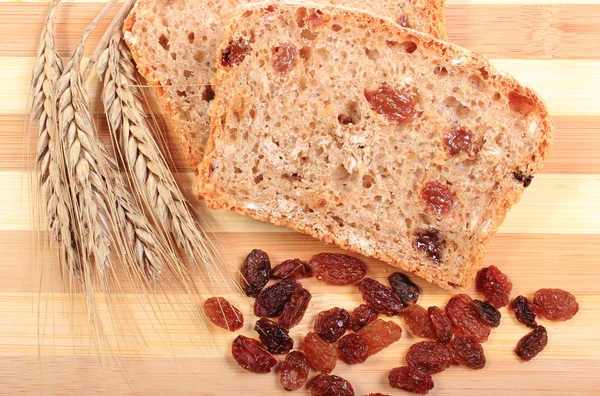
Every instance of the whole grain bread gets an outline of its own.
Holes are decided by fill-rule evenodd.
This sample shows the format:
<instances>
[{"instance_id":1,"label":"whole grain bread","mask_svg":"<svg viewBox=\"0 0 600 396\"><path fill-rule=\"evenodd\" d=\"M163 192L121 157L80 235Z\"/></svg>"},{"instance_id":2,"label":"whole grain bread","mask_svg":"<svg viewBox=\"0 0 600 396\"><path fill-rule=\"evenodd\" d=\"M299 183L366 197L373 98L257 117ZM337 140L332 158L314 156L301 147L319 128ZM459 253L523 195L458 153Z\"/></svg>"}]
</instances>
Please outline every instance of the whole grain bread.
<instances>
[{"instance_id":1,"label":"whole grain bread","mask_svg":"<svg viewBox=\"0 0 600 396\"><path fill-rule=\"evenodd\" d=\"M368 13L332 6L283 2L271 2L241 8L233 17L218 53L217 73L213 81L216 93L211 109L211 137L193 189L213 209L231 209L257 219L283 225L359 253L386 261L447 289L470 287L482 259L485 245L541 167L552 143L552 130L545 105L534 92L496 69L481 55L399 26L392 21Z\"/></svg>"},{"instance_id":2,"label":"whole grain bread","mask_svg":"<svg viewBox=\"0 0 600 396\"><path fill-rule=\"evenodd\" d=\"M139 0L125 22L125 38L136 62L138 69L158 95L161 105L170 118L173 132L178 136L182 148L194 172L203 155L209 131L208 106L213 97L212 88L208 84L214 75L215 67L214 55L222 39L223 31L229 18L239 4L249 4L250 0ZM445 38L444 0L330 0L331 3L357 7L394 18L400 23L428 33L441 39Z\"/></svg>"}]
</instances>

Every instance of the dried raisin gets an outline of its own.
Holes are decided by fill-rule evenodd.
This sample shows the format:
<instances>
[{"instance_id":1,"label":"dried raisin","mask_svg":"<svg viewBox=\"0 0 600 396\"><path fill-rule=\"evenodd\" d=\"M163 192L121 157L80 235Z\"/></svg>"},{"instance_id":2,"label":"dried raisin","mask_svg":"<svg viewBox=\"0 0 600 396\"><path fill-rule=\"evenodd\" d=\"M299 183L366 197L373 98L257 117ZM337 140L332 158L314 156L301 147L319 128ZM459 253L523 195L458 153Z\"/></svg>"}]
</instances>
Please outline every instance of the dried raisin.
<instances>
[{"instance_id":1,"label":"dried raisin","mask_svg":"<svg viewBox=\"0 0 600 396\"><path fill-rule=\"evenodd\" d=\"M452 360L452 356L449 350L444 345L431 341L422 341L411 346L406 355L406 360L409 366L414 367L426 373L433 374L441 372L450 367Z\"/></svg>"},{"instance_id":2,"label":"dried raisin","mask_svg":"<svg viewBox=\"0 0 600 396\"><path fill-rule=\"evenodd\" d=\"M368 358L368 344L359 334L351 333L341 338L338 344L338 353L341 360L349 364L363 363Z\"/></svg>"},{"instance_id":3,"label":"dried raisin","mask_svg":"<svg viewBox=\"0 0 600 396\"><path fill-rule=\"evenodd\" d=\"M517 320L528 327L533 328L537 327L536 314L534 310L533 306L529 300L525 297L520 295L513 300L512 306L511 306Z\"/></svg>"},{"instance_id":4,"label":"dried raisin","mask_svg":"<svg viewBox=\"0 0 600 396\"><path fill-rule=\"evenodd\" d=\"M388 378L390 387L404 390L415 394L426 395L434 386L433 380L430 374L421 371L413 367L407 366L391 369Z\"/></svg>"},{"instance_id":5,"label":"dried raisin","mask_svg":"<svg viewBox=\"0 0 600 396\"><path fill-rule=\"evenodd\" d=\"M382 313L388 316L393 316L399 314L405 310L400 297L387 287L375 280L370 278L366 278L361 281L359 288L363 299L371 308L380 313Z\"/></svg>"},{"instance_id":6,"label":"dried raisin","mask_svg":"<svg viewBox=\"0 0 600 396\"><path fill-rule=\"evenodd\" d=\"M429 338L434 335L434 331L430 321L429 315L427 311L422 307L416 304L410 305L410 307L404 317L405 323L408 328L414 336L422 338Z\"/></svg>"},{"instance_id":7,"label":"dried raisin","mask_svg":"<svg viewBox=\"0 0 600 396\"><path fill-rule=\"evenodd\" d=\"M424 203L426 211L431 214L437 216L443 216L450 212L453 206L456 195L445 186L438 182L428 182L421 191L421 198Z\"/></svg>"},{"instance_id":8,"label":"dried raisin","mask_svg":"<svg viewBox=\"0 0 600 396\"><path fill-rule=\"evenodd\" d=\"M409 24L409 20L408 16L403 14L396 20L396 23L401 26L407 28L411 28L411 25Z\"/></svg>"},{"instance_id":9,"label":"dried raisin","mask_svg":"<svg viewBox=\"0 0 600 396\"><path fill-rule=\"evenodd\" d=\"M404 92L394 89L386 84L384 84L374 91L365 91L365 96L370 106L373 111L401 124L409 123L418 117L419 113L416 109L416 102Z\"/></svg>"},{"instance_id":10,"label":"dried raisin","mask_svg":"<svg viewBox=\"0 0 600 396\"><path fill-rule=\"evenodd\" d=\"M254 306L254 314L259 317L273 317L281 314L285 305L291 297L293 293L296 289L301 287L301 285L296 279L285 279L261 291L256 300Z\"/></svg>"},{"instance_id":11,"label":"dried raisin","mask_svg":"<svg viewBox=\"0 0 600 396\"><path fill-rule=\"evenodd\" d=\"M312 271L310 267L300 259L291 259L283 262L277 266L272 269L271 274L271 278L276 279L295 278L295 279L308 277L312 276Z\"/></svg>"},{"instance_id":12,"label":"dried raisin","mask_svg":"<svg viewBox=\"0 0 600 396\"><path fill-rule=\"evenodd\" d=\"M445 311L452 324L453 333L457 336L470 337L479 342L483 342L487 341L491 329L488 323L484 321L480 317L476 307L472 299L468 295L460 294L451 298L445 307Z\"/></svg>"},{"instance_id":13,"label":"dried raisin","mask_svg":"<svg viewBox=\"0 0 600 396\"><path fill-rule=\"evenodd\" d=\"M499 311L486 301L482 301L475 299L474 303L477 308L478 313L481 318L492 327L495 328L499 326L501 318L501 314Z\"/></svg>"},{"instance_id":14,"label":"dried raisin","mask_svg":"<svg viewBox=\"0 0 600 396\"><path fill-rule=\"evenodd\" d=\"M535 293L533 301L533 308L537 314L549 320L564 321L568 320L574 317L579 310L579 306L574 296L569 292L559 289L540 289Z\"/></svg>"},{"instance_id":15,"label":"dried raisin","mask_svg":"<svg viewBox=\"0 0 600 396\"><path fill-rule=\"evenodd\" d=\"M310 292L304 288L300 287L293 292L289 300L285 305L278 319L278 323L286 330L289 330L300 323L307 309L312 297Z\"/></svg>"},{"instance_id":16,"label":"dried raisin","mask_svg":"<svg viewBox=\"0 0 600 396\"><path fill-rule=\"evenodd\" d=\"M455 337L452 341L449 348L453 358L453 361L457 364L463 365L472 369L480 369L484 368L486 361L482 345L473 339L464 337Z\"/></svg>"},{"instance_id":17,"label":"dried raisin","mask_svg":"<svg viewBox=\"0 0 600 396\"><path fill-rule=\"evenodd\" d=\"M222 51L221 58L221 63L223 66L230 67L236 65L238 65L243 62L246 56L250 53L251 49L247 42L241 38L237 39L229 42L229 46Z\"/></svg>"},{"instance_id":18,"label":"dried raisin","mask_svg":"<svg viewBox=\"0 0 600 396\"><path fill-rule=\"evenodd\" d=\"M232 354L234 358L242 368L255 373L269 373L273 367L277 364L277 359L267 351L263 345L257 340L240 335L233 341L232 348Z\"/></svg>"},{"instance_id":19,"label":"dried raisin","mask_svg":"<svg viewBox=\"0 0 600 396\"><path fill-rule=\"evenodd\" d=\"M241 269L241 281L243 290L246 295L250 297L257 297L263 288L267 283L271 275L271 266L269 257L265 252L257 249L253 249L243 262Z\"/></svg>"},{"instance_id":20,"label":"dried raisin","mask_svg":"<svg viewBox=\"0 0 600 396\"><path fill-rule=\"evenodd\" d=\"M400 339L403 331L399 325L391 321L388 322L378 319L364 326L358 333L366 342L368 346L368 356L372 356Z\"/></svg>"},{"instance_id":21,"label":"dried raisin","mask_svg":"<svg viewBox=\"0 0 600 396\"><path fill-rule=\"evenodd\" d=\"M446 242L441 231L429 226L429 229L420 229L415 232L414 241L414 247L419 250L425 253L430 260L437 264L440 264L442 259L443 249L445 248Z\"/></svg>"},{"instance_id":22,"label":"dried raisin","mask_svg":"<svg viewBox=\"0 0 600 396\"><path fill-rule=\"evenodd\" d=\"M243 328L243 315L239 310L222 297L213 297L206 300L204 304L204 309L207 316L215 325L233 332Z\"/></svg>"},{"instance_id":23,"label":"dried raisin","mask_svg":"<svg viewBox=\"0 0 600 396\"><path fill-rule=\"evenodd\" d=\"M335 375L319 374L311 381L310 390L312 396L354 396L354 390L349 382L341 377Z\"/></svg>"},{"instance_id":24,"label":"dried raisin","mask_svg":"<svg viewBox=\"0 0 600 396\"><path fill-rule=\"evenodd\" d=\"M418 286L409 279L406 275L399 272L395 272L388 277L388 281L392 289L400 298L404 306L417 303L418 299L420 295L420 290Z\"/></svg>"},{"instance_id":25,"label":"dried raisin","mask_svg":"<svg viewBox=\"0 0 600 396\"><path fill-rule=\"evenodd\" d=\"M284 389L288 391L293 391L301 388L307 381L309 373L309 366L308 361L303 353L299 351L291 351L286 357L281 366L280 382Z\"/></svg>"},{"instance_id":26,"label":"dried raisin","mask_svg":"<svg viewBox=\"0 0 600 396\"><path fill-rule=\"evenodd\" d=\"M454 156L458 155L463 152L469 154L473 153L475 154L479 151L479 147L474 144L474 140L472 132L463 128L461 128L448 133L444 137L444 142L450 156Z\"/></svg>"},{"instance_id":27,"label":"dried raisin","mask_svg":"<svg viewBox=\"0 0 600 396\"><path fill-rule=\"evenodd\" d=\"M443 344L447 344L451 340L453 335L452 330L451 321L443 310L436 306L428 307L428 313L435 336L437 342Z\"/></svg>"},{"instance_id":28,"label":"dried raisin","mask_svg":"<svg viewBox=\"0 0 600 396\"><path fill-rule=\"evenodd\" d=\"M310 365L314 370L325 373L330 373L335 368L337 359L337 352L335 344L328 343L315 333L309 332L306 336L301 346Z\"/></svg>"},{"instance_id":29,"label":"dried raisin","mask_svg":"<svg viewBox=\"0 0 600 396\"><path fill-rule=\"evenodd\" d=\"M276 72L280 74L285 74L294 67L298 58L298 51L295 46L290 44L278 46L274 49L273 54L272 64Z\"/></svg>"},{"instance_id":30,"label":"dried raisin","mask_svg":"<svg viewBox=\"0 0 600 396\"><path fill-rule=\"evenodd\" d=\"M536 328L526 335L519 341L515 350L516 355L523 361L529 361L539 354L546 346L548 341L547 330L542 326L537 326Z\"/></svg>"},{"instance_id":31,"label":"dried raisin","mask_svg":"<svg viewBox=\"0 0 600 396\"><path fill-rule=\"evenodd\" d=\"M276 323L266 318L261 318L256 322L254 330L258 333L260 339L270 353L275 354L287 354L293 347L293 341L286 331Z\"/></svg>"},{"instance_id":32,"label":"dried raisin","mask_svg":"<svg viewBox=\"0 0 600 396\"><path fill-rule=\"evenodd\" d=\"M314 331L324 340L328 342L336 342L339 338L343 336L347 329L349 317L349 313L344 309L336 307L326 311L320 312L317 316L314 327Z\"/></svg>"},{"instance_id":33,"label":"dried raisin","mask_svg":"<svg viewBox=\"0 0 600 396\"><path fill-rule=\"evenodd\" d=\"M366 304L362 304L354 309L350 315L348 323L349 328L353 331L357 332L369 323L377 319L377 312L371 308Z\"/></svg>"},{"instance_id":34,"label":"dried raisin","mask_svg":"<svg viewBox=\"0 0 600 396\"><path fill-rule=\"evenodd\" d=\"M366 275L367 271L366 267L362 261L353 257L343 254L321 253L311 258L309 264L312 269L314 274L317 279L326 283L334 285L348 285L355 284L361 280Z\"/></svg>"},{"instance_id":35,"label":"dried raisin","mask_svg":"<svg viewBox=\"0 0 600 396\"><path fill-rule=\"evenodd\" d=\"M482 292L489 303L496 308L500 308L508 305L510 300L510 294L512 290L512 281L496 267L492 265L486 268L482 268L478 273L476 279L476 286L478 291Z\"/></svg>"}]
</instances>

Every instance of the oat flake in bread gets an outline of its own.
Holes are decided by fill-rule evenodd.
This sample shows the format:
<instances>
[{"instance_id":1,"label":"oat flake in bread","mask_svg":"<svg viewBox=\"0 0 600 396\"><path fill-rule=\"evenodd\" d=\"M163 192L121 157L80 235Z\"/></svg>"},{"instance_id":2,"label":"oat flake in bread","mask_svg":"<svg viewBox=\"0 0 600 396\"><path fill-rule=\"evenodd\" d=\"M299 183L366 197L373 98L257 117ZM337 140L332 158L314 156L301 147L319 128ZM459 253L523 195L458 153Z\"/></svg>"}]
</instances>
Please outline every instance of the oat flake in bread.
<instances>
[{"instance_id":1,"label":"oat flake in bread","mask_svg":"<svg viewBox=\"0 0 600 396\"><path fill-rule=\"evenodd\" d=\"M139 0L125 22L125 39L133 55L138 69L158 95L162 107L169 116L173 131L178 137L191 168L195 171L203 155L209 131L208 104L215 95L208 84L214 75L215 67L215 53L222 40L223 32L230 16L238 5L250 3L250 0ZM427 33L442 39L446 38L445 27L444 0L330 0L331 3L360 8L395 19L399 23Z\"/></svg>"},{"instance_id":2,"label":"oat flake in bread","mask_svg":"<svg viewBox=\"0 0 600 396\"><path fill-rule=\"evenodd\" d=\"M348 8L281 1L243 7L234 15L218 54L219 61L213 84L217 93L211 108L211 137L194 189L213 209L231 209L264 221L283 225L344 248L388 262L447 289L471 286L483 256L483 247L542 166L553 137L546 107L534 92L493 67L483 56L402 27L390 20ZM282 46L290 56L280 56Z\"/></svg>"}]
</instances>

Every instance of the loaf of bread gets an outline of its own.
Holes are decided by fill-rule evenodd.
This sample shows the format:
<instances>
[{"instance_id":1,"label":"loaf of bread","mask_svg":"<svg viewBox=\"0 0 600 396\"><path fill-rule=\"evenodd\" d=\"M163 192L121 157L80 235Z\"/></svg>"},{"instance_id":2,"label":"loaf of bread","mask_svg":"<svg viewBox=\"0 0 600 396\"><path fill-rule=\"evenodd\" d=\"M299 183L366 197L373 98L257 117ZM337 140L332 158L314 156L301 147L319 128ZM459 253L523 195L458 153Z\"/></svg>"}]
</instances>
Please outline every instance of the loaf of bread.
<instances>
[{"instance_id":1,"label":"loaf of bread","mask_svg":"<svg viewBox=\"0 0 600 396\"><path fill-rule=\"evenodd\" d=\"M154 89L158 96L162 107L169 116L173 132L178 136L182 148L194 172L202 157L209 131L208 106L213 97L213 91L209 83L214 75L216 49L221 42L224 28L237 5L251 2L247 0L138 0L134 9L127 18L125 25L125 39L133 55L139 71ZM357 7L394 18L400 23L445 39L444 0L330 0L331 3Z\"/></svg>"},{"instance_id":2,"label":"loaf of bread","mask_svg":"<svg viewBox=\"0 0 600 396\"><path fill-rule=\"evenodd\" d=\"M341 7L281 1L245 6L234 15L218 52L219 61L213 84L216 94L211 109L211 137L193 189L213 209L232 209L240 213L291 228L352 251L383 260L448 289L470 287L482 259L485 244L543 164L553 139L546 107L535 93L492 66L483 56L402 27L385 18Z\"/></svg>"}]
</instances>

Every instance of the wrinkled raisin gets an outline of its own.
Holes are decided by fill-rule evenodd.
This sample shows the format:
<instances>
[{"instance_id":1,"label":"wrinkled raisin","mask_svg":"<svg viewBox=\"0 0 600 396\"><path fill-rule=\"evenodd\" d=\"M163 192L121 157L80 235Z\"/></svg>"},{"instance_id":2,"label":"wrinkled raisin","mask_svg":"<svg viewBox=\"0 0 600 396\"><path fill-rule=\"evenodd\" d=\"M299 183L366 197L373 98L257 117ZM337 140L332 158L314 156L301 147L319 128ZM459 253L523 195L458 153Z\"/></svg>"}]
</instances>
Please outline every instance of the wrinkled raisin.
<instances>
[{"instance_id":1,"label":"wrinkled raisin","mask_svg":"<svg viewBox=\"0 0 600 396\"><path fill-rule=\"evenodd\" d=\"M303 353L299 351L291 351L286 357L281 366L280 382L284 389L288 391L293 391L301 388L307 381L309 373L309 366L308 361Z\"/></svg>"},{"instance_id":2,"label":"wrinkled raisin","mask_svg":"<svg viewBox=\"0 0 600 396\"><path fill-rule=\"evenodd\" d=\"M232 348L232 354L234 358L241 367L249 371L257 373L269 373L273 367L277 364L277 359L267 351L263 345L257 340L240 335L233 341Z\"/></svg>"},{"instance_id":3,"label":"wrinkled raisin","mask_svg":"<svg viewBox=\"0 0 600 396\"><path fill-rule=\"evenodd\" d=\"M414 367L426 373L433 374L441 372L450 367L452 360L452 356L449 350L444 345L431 341L422 341L411 346L406 355L406 360L409 366Z\"/></svg>"},{"instance_id":4,"label":"wrinkled raisin","mask_svg":"<svg viewBox=\"0 0 600 396\"><path fill-rule=\"evenodd\" d=\"M298 58L298 51L295 46L290 44L278 46L274 49L273 54L272 64L276 72L280 74L285 74L294 67Z\"/></svg>"},{"instance_id":5,"label":"wrinkled raisin","mask_svg":"<svg viewBox=\"0 0 600 396\"><path fill-rule=\"evenodd\" d=\"M442 255L446 242L441 231L429 226L429 229L420 229L415 232L414 243L415 248L425 253L430 260L437 264L441 264Z\"/></svg>"},{"instance_id":6,"label":"wrinkled raisin","mask_svg":"<svg viewBox=\"0 0 600 396\"><path fill-rule=\"evenodd\" d=\"M215 325L233 332L243 328L243 315L239 310L222 297L213 297L206 300L204 304L204 309L207 316Z\"/></svg>"},{"instance_id":7,"label":"wrinkled raisin","mask_svg":"<svg viewBox=\"0 0 600 396\"><path fill-rule=\"evenodd\" d=\"M355 284L361 280L366 275L367 271L366 267L362 261L353 257L344 254L322 253L311 258L309 264L312 269L314 274L317 279L326 283L334 285L348 285Z\"/></svg>"},{"instance_id":8,"label":"wrinkled raisin","mask_svg":"<svg viewBox=\"0 0 600 396\"><path fill-rule=\"evenodd\" d=\"M451 156L456 156L463 152L469 154L475 154L479 151L479 147L474 144L474 140L472 132L467 130L461 127L460 129L452 131L448 133L444 136L444 142L448 151Z\"/></svg>"},{"instance_id":9,"label":"wrinkled raisin","mask_svg":"<svg viewBox=\"0 0 600 396\"><path fill-rule=\"evenodd\" d=\"M338 122L342 125L347 125L354 124L354 120L351 117L344 114L339 114L338 117Z\"/></svg>"},{"instance_id":10,"label":"wrinkled raisin","mask_svg":"<svg viewBox=\"0 0 600 396\"><path fill-rule=\"evenodd\" d=\"M450 351L454 362L472 369L480 369L484 368L486 361L482 345L473 339L464 337L455 337L450 345Z\"/></svg>"},{"instance_id":11,"label":"wrinkled raisin","mask_svg":"<svg viewBox=\"0 0 600 396\"><path fill-rule=\"evenodd\" d=\"M366 304L362 304L354 309L350 315L348 323L349 328L353 331L357 332L369 323L377 319L377 312L371 308Z\"/></svg>"},{"instance_id":12,"label":"wrinkled raisin","mask_svg":"<svg viewBox=\"0 0 600 396\"><path fill-rule=\"evenodd\" d=\"M312 396L354 396L354 391L350 383L343 378L335 375L319 374L311 381L310 390Z\"/></svg>"},{"instance_id":13,"label":"wrinkled raisin","mask_svg":"<svg viewBox=\"0 0 600 396\"><path fill-rule=\"evenodd\" d=\"M436 306L428 307L428 313L437 343L446 344L451 340L453 335L452 328L450 320L446 314L443 310Z\"/></svg>"},{"instance_id":14,"label":"wrinkled raisin","mask_svg":"<svg viewBox=\"0 0 600 396\"><path fill-rule=\"evenodd\" d=\"M390 387L404 390L415 394L426 395L434 386L433 380L430 374L421 371L413 367L407 366L391 369L388 378Z\"/></svg>"},{"instance_id":15,"label":"wrinkled raisin","mask_svg":"<svg viewBox=\"0 0 600 396\"><path fill-rule=\"evenodd\" d=\"M344 309L335 307L329 310L320 312L317 316L314 327L314 331L324 340L328 342L336 342L339 338L343 336L347 329L349 317L349 313Z\"/></svg>"},{"instance_id":16,"label":"wrinkled raisin","mask_svg":"<svg viewBox=\"0 0 600 396\"><path fill-rule=\"evenodd\" d=\"M315 333L309 332L306 336L301 346L310 365L314 370L325 373L329 373L336 367L337 355L336 344L328 343Z\"/></svg>"},{"instance_id":17,"label":"wrinkled raisin","mask_svg":"<svg viewBox=\"0 0 600 396\"><path fill-rule=\"evenodd\" d=\"M294 291L302 285L296 279L285 279L261 291L256 300L254 306L254 314L259 317L272 317L277 316L282 313L285 305L291 297Z\"/></svg>"},{"instance_id":18,"label":"wrinkled raisin","mask_svg":"<svg viewBox=\"0 0 600 396\"><path fill-rule=\"evenodd\" d=\"M276 279L295 278L295 279L308 277L312 276L312 271L310 267L300 259L293 259L285 261L273 268L271 272L271 278Z\"/></svg>"},{"instance_id":19,"label":"wrinkled raisin","mask_svg":"<svg viewBox=\"0 0 600 396\"><path fill-rule=\"evenodd\" d=\"M310 292L303 288L297 288L292 294L289 300L285 305L278 319L278 323L286 330L289 330L300 323L307 309L312 297Z\"/></svg>"},{"instance_id":20,"label":"wrinkled raisin","mask_svg":"<svg viewBox=\"0 0 600 396\"><path fill-rule=\"evenodd\" d=\"M445 186L438 182L428 182L421 191L421 198L424 202L426 211L431 214L438 216L443 216L450 212L453 206L456 195Z\"/></svg>"},{"instance_id":21,"label":"wrinkled raisin","mask_svg":"<svg viewBox=\"0 0 600 396\"><path fill-rule=\"evenodd\" d=\"M539 354L546 346L548 341L547 330L542 326L537 326L536 328L522 338L521 338L516 347L515 350L516 355L523 361L529 361Z\"/></svg>"},{"instance_id":22,"label":"wrinkled raisin","mask_svg":"<svg viewBox=\"0 0 600 396\"><path fill-rule=\"evenodd\" d=\"M491 328L488 323L484 321L480 317L476 307L472 299L468 295L460 294L451 298L445 307L445 311L452 324L453 333L457 336L470 337L479 342L486 342L489 336Z\"/></svg>"},{"instance_id":23,"label":"wrinkled raisin","mask_svg":"<svg viewBox=\"0 0 600 396\"><path fill-rule=\"evenodd\" d=\"M481 319L482 319L492 327L495 328L499 326L501 318L501 314L499 311L486 301L482 301L475 299L474 303L477 308L478 313Z\"/></svg>"},{"instance_id":24,"label":"wrinkled raisin","mask_svg":"<svg viewBox=\"0 0 600 396\"><path fill-rule=\"evenodd\" d=\"M510 294L512 290L512 281L496 267L492 265L486 268L482 268L478 273L476 279L476 286L478 291L482 292L489 303L496 308L500 308L508 305L510 300Z\"/></svg>"},{"instance_id":25,"label":"wrinkled raisin","mask_svg":"<svg viewBox=\"0 0 600 396\"><path fill-rule=\"evenodd\" d=\"M370 106L373 111L401 124L409 123L418 117L418 112L416 109L416 102L405 93L394 89L385 83L375 91L365 91L365 96Z\"/></svg>"},{"instance_id":26,"label":"wrinkled raisin","mask_svg":"<svg viewBox=\"0 0 600 396\"><path fill-rule=\"evenodd\" d=\"M271 275L271 266L269 257L265 252L257 249L253 249L243 262L241 269L241 281L243 290L246 295L250 297L256 297L267 283Z\"/></svg>"},{"instance_id":27,"label":"wrinkled raisin","mask_svg":"<svg viewBox=\"0 0 600 396\"><path fill-rule=\"evenodd\" d=\"M427 310L416 304L410 305L410 307L404 317L405 323L408 328L413 335L417 337L424 338L429 338L434 335L434 331L432 326L430 320Z\"/></svg>"},{"instance_id":28,"label":"wrinkled raisin","mask_svg":"<svg viewBox=\"0 0 600 396\"><path fill-rule=\"evenodd\" d=\"M400 298L404 306L407 306L411 304L417 303L418 299L420 295L420 290L418 286L409 279L406 275L399 272L395 272L388 277L388 281L392 289Z\"/></svg>"},{"instance_id":29,"label":"wrinkled raisin","mask_svg":"<svg viewBox=\"0 0 600 396\"><path fill-rule=\"evenodd\" d=\"M574 317L579 310L579 306L574 296L569 292L559 289L540 289L535 293L533 301L533 308L537 314L549 320L564 321L568 320Z\"/></svg>"},{"instance_id":30,"label":"wrinkled raisin","mask_svg":"<svg viewBox=\"0 0 600 396\"><path fill-rule=\"evenodd\" d=\"M378 319L364 326L358 333L366 342L368 346L368 356L372 356L400 339L403 331L399 325L391 321L388 322Z\"/></svg>"},{"instance_id":31,"label":"wrinkled raisin","mask_svg":"<svg viewBox=\"0 0 600 396\"><path fill-rule=\"evenodd\" d=\"M374 279L366 278L360 282L359 288L363 299L371 308L380 313L382 313L388 316L393 316L399 314L405 310L400 297L389 288Z\"/></svg>"},{"instance_id":32,"label":"wrinkled raisin","mask_svg":"<svg viewBox=\"0 0 600 396\"><path fill-rule=\"evenodd\" d=\"M526 174L522 172L513 172L513 175L516 180L523 183L523 186L526 188L530 186L534 177Z\"/></svg>"},{"instance_id":33,"label":"wrinkled raisin","mask_svg":"<svg viewBox=\"0 0 600 396\"><path fill-rule=\"evenodd\" d=\"M525 297L520 295L514 299L511 307L514 313L517 320L528 327L533 328L537 327L536 316L533 306L529 300Z\"/></svg>"},{"instance_id":34,"label":"wrinkled raisin","mask_svg":"<svg viewBox=\"0 0 600 396\"><path fill-rule=\"evenodd\" d=\"M411 26L409 23L409 19L407 15L402 15L397 19L396 23L401 26L407 28L411 28Z\"/></svg>"},{"instance_id":35,"label":"wrinkled raisin","mask_svg":"<svg viewBox=\"0 0 600 396\"><path fill-rule=\"evenodd\" d=\"M228 47L222 52L221 57L221 63L223 66L230 67L236 65L238 65L243 62L246 56L250 53L251 49L249 45L241 37L233 41L230 41Z\"/></svg>"},{"instance_id":36,"label":"wrinkled raisin","mask_svg":"<svg viewBox=\"0 0 600 396\"><path fill-rule=\"evenodd\" d=\"M258 333L260 339L270 353L275 354L287 354L293 347L293 341L292 339L283 328L276 323L266 318L261 318L256 322L254 330Z\"/></svg>"},{"instance_id":37,"label":"wrinkled raisin","mask_svg":"<svg viewBox=\"0 0 600 396\"><path fill-rule=\"evenodd\" d=\"M341 338L338 344L338 353L341 360L349 364L363 363L368 358L368 344L359 334L351 333Z\"/></svg>"}]
</instances>

